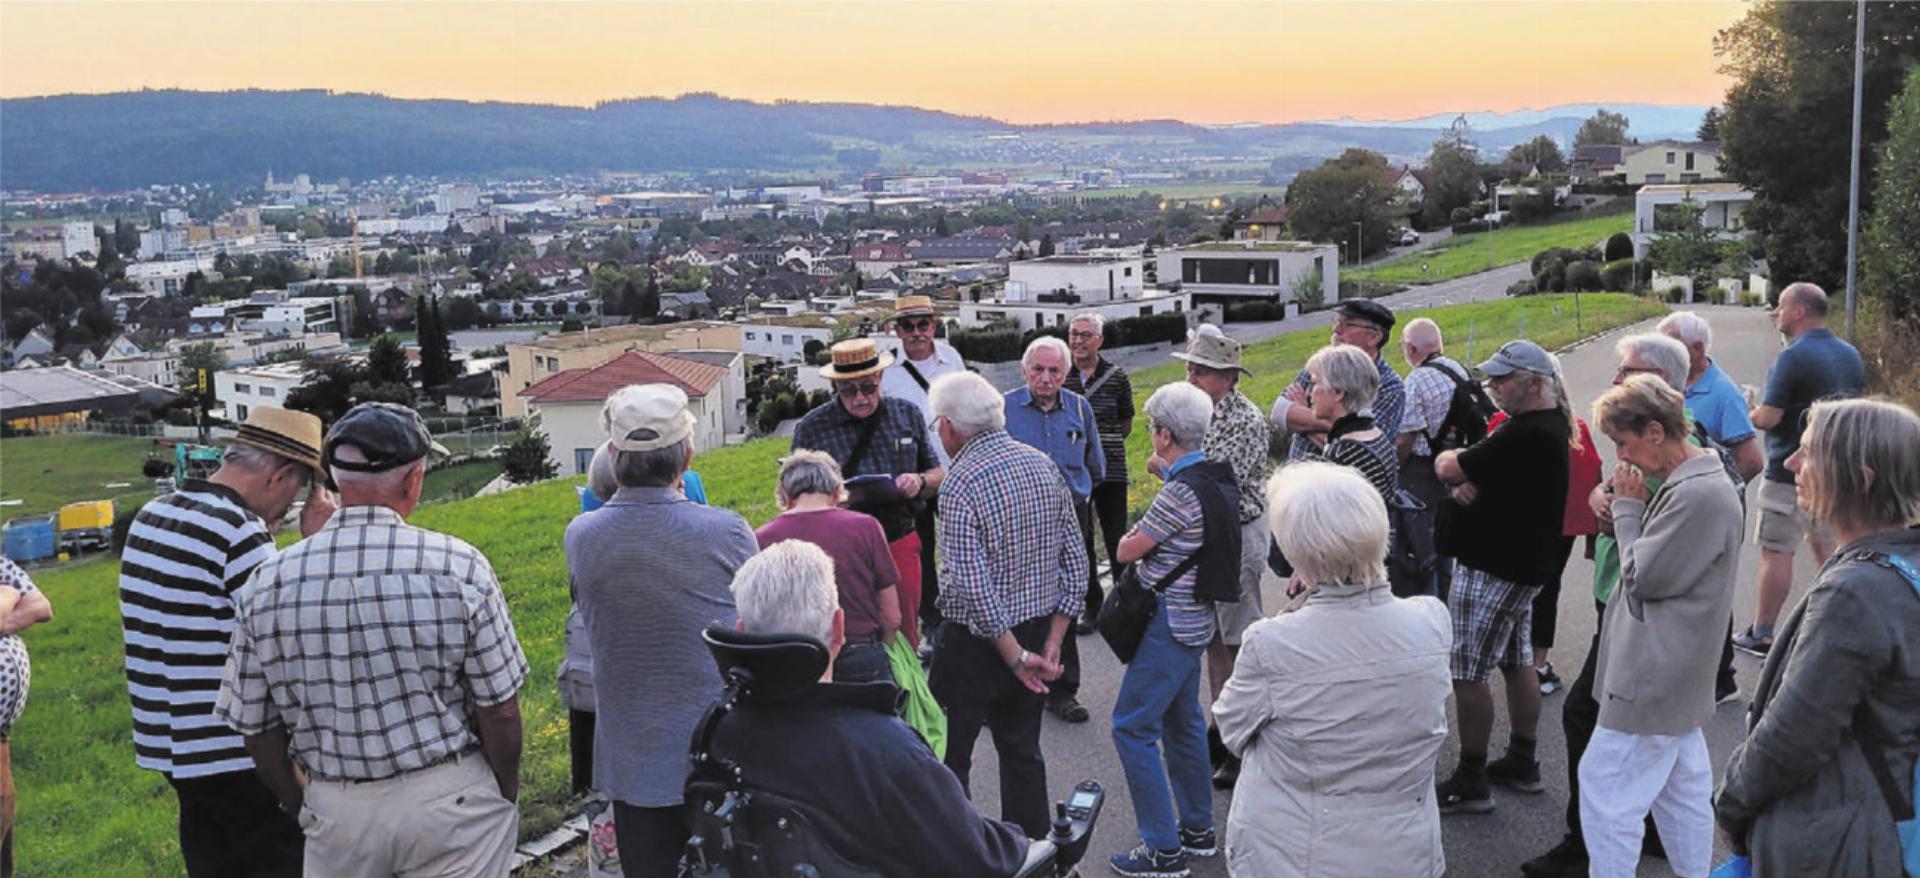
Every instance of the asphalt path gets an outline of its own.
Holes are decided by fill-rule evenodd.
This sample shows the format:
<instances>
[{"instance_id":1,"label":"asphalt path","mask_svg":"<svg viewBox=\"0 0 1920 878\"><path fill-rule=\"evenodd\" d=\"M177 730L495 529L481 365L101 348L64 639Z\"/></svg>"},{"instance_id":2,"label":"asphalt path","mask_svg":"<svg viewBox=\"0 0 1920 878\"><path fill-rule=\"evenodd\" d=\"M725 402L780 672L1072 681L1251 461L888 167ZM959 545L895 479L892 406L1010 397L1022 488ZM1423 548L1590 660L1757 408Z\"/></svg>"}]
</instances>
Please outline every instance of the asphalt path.
<instances>
[{"instance_id":1,"label":"asphalt path","mask_svg":"<svg viewBox=\"0 0 1920 878\"><path fill-rule=\"evenodd\" d=\"M1547 791L1536 796L1497 790L1494 813L1442 818L1449 875L1459 878L1519 875L1519 864L1556 844L1564 831L1563 810L1566 800L1566 750L1559 718L1563 692L1546 697L1537 747ZM1123 669L1096 636L1080 640L1085 666L1080 697L1094 715L1090 722L1071 726L1048 715L1043 725L1043 751L1047 759L1049 788L1059 797L1082 779L1098 779L1107 789L1106 807L1081 874L1110 874L1105 859L1138 843L1129 797L1110 736L1111 711ZM1700 307L1715 329L1715 361L1740 384L1760 385L1781 344L1762 310L1725 307ZM1564 577L1553 663L1569 685L1585 657L1595 629L1591 562L1575 556ZM1615 362L1613 341L1626 332L1649 331L1652 324L1641 324L1591 341L1562 355L1571 390L1584 411L1610 384ZM1717 776L1743 733L1746 699L1719 706L1706 732ZM983 814L999 815L995 754L984 733L975 754L972 795ZM1735 604L1736 625L1752 620L1758 550L1750 538L1743 547ZM1805 593L1815 569L1803 550L1796 562L1796 582L1789 608ZM1759 659L1736 653L1736 667L1743 692L1750 692L1759 670ZM1496 691L1499 716L1493 738L1493 757L1503 752L1508 735L1503 696ZM1232 806L1231 793L1217 792L1213 800L1216 823L1224 829ZM1451 735L1439 761L1438 773L1445 777L1457 762L1457 742ZM1226 876L1223 860L1195 860L1195 876ZM1640 876L1670 876L1663 860L1642 862ZM1270 576L1266 586L1267 605L1276 605L1279 583ZM1611 442L1597 438L1609 470L1613 461Z\"/></svg>"}]
</instances>

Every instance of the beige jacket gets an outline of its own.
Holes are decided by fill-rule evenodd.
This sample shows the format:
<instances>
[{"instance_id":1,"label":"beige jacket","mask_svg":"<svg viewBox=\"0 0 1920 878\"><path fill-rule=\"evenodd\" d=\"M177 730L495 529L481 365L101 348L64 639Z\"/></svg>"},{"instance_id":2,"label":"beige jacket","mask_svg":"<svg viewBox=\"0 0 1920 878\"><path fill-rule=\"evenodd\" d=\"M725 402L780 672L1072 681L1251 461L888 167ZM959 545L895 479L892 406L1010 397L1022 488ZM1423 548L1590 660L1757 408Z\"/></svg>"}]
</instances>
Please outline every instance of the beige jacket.
<instances>
[{"instance_id":1,"label":"beige jacket","mask_svg":"<svg viewBox=\"0 0 1920 878\"><path fill-rule=\"evenodd\" d=\"M1714 685L1722 644L1721 637L1730 617L1742 530L1742 509L1716 455L1709 452L1693 457L1676 468L1648 502L1616 498L1612 503L1622 568L1620 585L1609 601L1597 656L1594 692L1600 704L1599 725L1618 732L1640 735L1681 735L1704 725L1714 712Z\"/></svg>"},{"instance_id":2,"label":"beige jacket","mask_svg":"<svg viewBox=\"0 0 1920 878\"><path fill-rule=\"evenodd\" d=\"M1229 872L1241 878L1439 876L1445 872L1434 778L1436 758L1448 733L1446 701L1450 691L1451 622L1446 607L1432 597L1398 599L1384 582L1371 586L1323 586L1295 611L1257 622L1247 630L1234 672L1212 710L1227 747L1244 759L1225 836Z\"/></svg>"}]
</instances>

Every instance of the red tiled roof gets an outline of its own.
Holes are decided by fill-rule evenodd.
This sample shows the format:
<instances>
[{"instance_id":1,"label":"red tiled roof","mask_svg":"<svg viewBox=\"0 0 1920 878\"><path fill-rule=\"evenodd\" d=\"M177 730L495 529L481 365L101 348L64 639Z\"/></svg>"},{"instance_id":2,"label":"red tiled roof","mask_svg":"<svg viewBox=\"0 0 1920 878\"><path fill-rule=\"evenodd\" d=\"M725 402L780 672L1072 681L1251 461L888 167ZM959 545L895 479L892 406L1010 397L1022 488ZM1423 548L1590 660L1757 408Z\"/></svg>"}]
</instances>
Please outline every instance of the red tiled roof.
<instances>
[{"instance_id":1,"label":"red tiled roof","mask_svg":"<svg viewBox=\"0 0 1920 878\"><path fill-rule=\"evenodd\" d=\"M1252 212L1235 223L1236 226L1261 225L1284 225L1287 221L1287 212L1285 206L1278 206Z\"/></svg>"},{"instance_id":2,"label":"red tiled roof","mask_svg":"<svg viewBox=\"0 0 1920 878\"><path fill-rule=\"evenodd\" d=\"M598 366L563 371L541 380L521 391L520 396L539 402L601 402L614 390L633 384L669 383L681 387L691 399L704 397L728 374L726 367L683 358L637 351L630 351Z\"/></svg>"}]
</instances>

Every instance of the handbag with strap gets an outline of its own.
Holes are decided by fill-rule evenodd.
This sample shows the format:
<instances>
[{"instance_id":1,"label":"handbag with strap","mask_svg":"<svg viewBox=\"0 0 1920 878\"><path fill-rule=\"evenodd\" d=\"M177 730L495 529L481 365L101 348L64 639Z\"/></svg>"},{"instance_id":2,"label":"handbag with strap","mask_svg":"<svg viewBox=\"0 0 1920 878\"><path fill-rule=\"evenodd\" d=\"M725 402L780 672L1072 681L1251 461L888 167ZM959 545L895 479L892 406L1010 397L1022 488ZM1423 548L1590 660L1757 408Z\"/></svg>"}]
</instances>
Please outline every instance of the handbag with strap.
<instances>
[{"instance_id":1,"label":"handbag with strap","mask_svg":"<svg viewBox=\"0 0 1920 878\"><path fill-rule=\"evenodd\" d=\"M1132 661L1158 608L1159 595L1199 562L1201 551L1197 550L1192 553L1150 589L1139 580L1138 562L1123 567L1115 587L1103 603L1096 622L1098 631L1122 663L1127 664Z\"/></svg>"},{"instance_id":2,"label":"handbag with strap","mask_svg":"<svg viewBox=\"0 0 1920 878\"><path fill-rule=\"evenodd\" d=\"M904 634L895 636L887 651L894 682L902 692L900 717L927 742L936 758L944 759L947 741L948 724L946 715L932 694L923 668L912 646Z\"/></svg>"}]
</instances>

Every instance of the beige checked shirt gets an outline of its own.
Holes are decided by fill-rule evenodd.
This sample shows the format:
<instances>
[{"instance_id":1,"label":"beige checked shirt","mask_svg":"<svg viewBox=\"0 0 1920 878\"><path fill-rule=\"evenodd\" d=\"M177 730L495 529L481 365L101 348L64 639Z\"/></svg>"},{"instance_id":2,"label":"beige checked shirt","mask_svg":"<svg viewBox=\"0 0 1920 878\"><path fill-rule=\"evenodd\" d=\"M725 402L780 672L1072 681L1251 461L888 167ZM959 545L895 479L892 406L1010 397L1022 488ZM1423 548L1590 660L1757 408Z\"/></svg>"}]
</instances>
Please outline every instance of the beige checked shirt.
<instances>
[{"instance_id":1,"label":"beige checked shirt","mask_svg":"<svg viewBox=\"0 0 1920 878\"><path fill-rule=\"evenodd\" d=\"M340 509L322 530L261 565L237 595L233 644L214 711L216 717L244 735L258 734L278 725L288 728L295 759L310 776L327 780L376 780L424 768L478 746L474 709L499 704L516 695L529 671L491 566L480 552L457 538L407 525L397 513L384 507L360 506Z\"/></svg>"}]
</instances>

